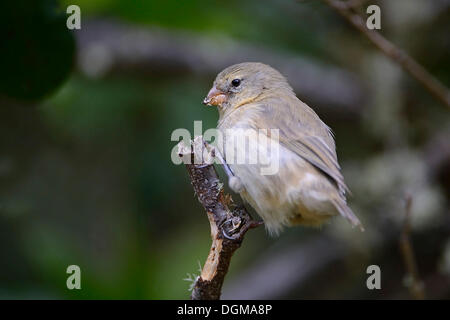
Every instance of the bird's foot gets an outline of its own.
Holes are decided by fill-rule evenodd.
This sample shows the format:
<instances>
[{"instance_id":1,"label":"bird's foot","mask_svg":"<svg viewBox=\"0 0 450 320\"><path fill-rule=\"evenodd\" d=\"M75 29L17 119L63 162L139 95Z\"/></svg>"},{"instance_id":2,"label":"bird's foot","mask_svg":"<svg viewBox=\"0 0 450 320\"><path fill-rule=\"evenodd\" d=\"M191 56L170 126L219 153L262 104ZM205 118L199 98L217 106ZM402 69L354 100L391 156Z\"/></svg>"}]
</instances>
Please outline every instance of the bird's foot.
<instances>
[{"instance_id":1,"label":"bird's foot","mask_svg":"<svg viewBox=\"0 0 450 320\"><path fill-rule=\"evenodd\" d=\"M253 220L247 221L243 226L241 218L237 217L234 217L225 221L223 224L222 233L225 238L233 241L242 240L243 237L248 230L256 228L264 224L264 221L257 221ZM227 228L226 224L230 225L229 229Z\"/></svg>"}]
</instances>

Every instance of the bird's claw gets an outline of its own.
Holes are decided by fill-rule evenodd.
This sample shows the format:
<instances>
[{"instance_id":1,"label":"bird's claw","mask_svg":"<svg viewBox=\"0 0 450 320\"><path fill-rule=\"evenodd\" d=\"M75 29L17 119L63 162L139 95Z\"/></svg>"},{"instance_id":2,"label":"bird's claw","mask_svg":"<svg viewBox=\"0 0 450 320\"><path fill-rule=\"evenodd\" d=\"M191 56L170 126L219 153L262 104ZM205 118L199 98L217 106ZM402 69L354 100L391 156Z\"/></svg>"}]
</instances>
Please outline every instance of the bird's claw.
<instances>
[{"instance_id":1,"label":"bird's claw","mask_svg":"<svg viewBox=\"0 0 450 320\"><path fill-rule=\"evenodd\" d=\"M252 220L252 221L247 222L237 233L232 236L228 235L228 234L225 229L226 228L222 228L222 234L224 238L234 241L241 239L246 232L251 229L256 228L264 224L264 222L262 221L256 221ZM239 221L236 225L232 219L224 221L224 225L226 223L232 222L233 227L230 231L232 232L239 228L241 224L241 220L239 218Z\"/></svg>"}]
</instances>

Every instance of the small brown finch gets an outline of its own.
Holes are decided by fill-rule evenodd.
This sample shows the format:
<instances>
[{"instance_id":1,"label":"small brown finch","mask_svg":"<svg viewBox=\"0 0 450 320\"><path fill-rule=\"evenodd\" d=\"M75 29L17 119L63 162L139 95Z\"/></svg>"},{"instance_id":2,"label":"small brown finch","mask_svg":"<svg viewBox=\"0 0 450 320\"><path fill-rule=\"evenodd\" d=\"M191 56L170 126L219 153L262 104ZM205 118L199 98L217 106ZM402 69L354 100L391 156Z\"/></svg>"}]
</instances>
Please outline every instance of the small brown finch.
<instances>
[{"instance_id":1,"label":"small brown finch","mask_svg":"<svg viewBox=\"0 0 450 320\"><path fill-rule=\"evenodd\" d=\"M231 188L240 193L243 199L250 204L263 219L267 230L273 234L277 234L286 226L300 225L311 226L319 226L331 217L339 214L348 220L354 226L359 226L363 229L360 222L346 203L345 193L348 189L344 181L337 159L332 131L309 106L298 99L287 81L278 71L267 65L260 63L241 63L227 68L218 74L211 89L204 101L205 104L217 106L220 114L217 128L227 140L238 129L251 129L265 133L272 143L275 138L270 132L274 129L278 129L276 142L279 151L277 155L278 169L274 174L261 174L261 164L234 164L226 158L228 151L226 142L221 150L234 176L229 181ZM252 150L267 149L267 144L262 144L257 138L249 142L257 145ZM243 150L232 150L238 152Z\"/></svg>"}]
</instances>

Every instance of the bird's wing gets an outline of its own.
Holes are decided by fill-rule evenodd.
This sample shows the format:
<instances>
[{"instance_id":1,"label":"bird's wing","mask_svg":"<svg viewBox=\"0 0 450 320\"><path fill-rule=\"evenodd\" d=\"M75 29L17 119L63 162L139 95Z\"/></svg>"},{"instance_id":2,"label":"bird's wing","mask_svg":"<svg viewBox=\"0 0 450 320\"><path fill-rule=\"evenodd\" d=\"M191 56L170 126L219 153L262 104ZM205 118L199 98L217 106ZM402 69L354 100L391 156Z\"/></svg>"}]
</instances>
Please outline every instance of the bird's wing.
<instances>
[{"instance_id":1,"label":"bird's wing","mask_svg":"<svg viewBox=\"0 0 450 320\"><path fill-rule=\"evenodd\" d=\"M329 177L336 185L341 195L344 196L345 192L349 190L340 171L340 167L338 163L333 136L331 130L320 119L314 111L297 99L304 106L294 105L288 105L280 106L278 101L277 108L267 104L264 109L267 114L264 125L268 128L275 129L279 129L279 134L280 144L304 159ZM298 112L292 112L292 108L298 108L303 107L305 112L301 113L301 119Z\"/></svg>"},{"instance_id":2,"label":"bird's wing","mask_svg":"<svg viewBox=\"0 0 450 320\"><path fill-rule=\"evenodd\" d=\"M348 190L343 177L340 171L340 167L338 163L335 155L321 137L302 135L291 135L287 136L284 131L280 131L280 144L284 146L311 164L330 177L336 184L342 196Z\"/></svg>"}]
</instances>

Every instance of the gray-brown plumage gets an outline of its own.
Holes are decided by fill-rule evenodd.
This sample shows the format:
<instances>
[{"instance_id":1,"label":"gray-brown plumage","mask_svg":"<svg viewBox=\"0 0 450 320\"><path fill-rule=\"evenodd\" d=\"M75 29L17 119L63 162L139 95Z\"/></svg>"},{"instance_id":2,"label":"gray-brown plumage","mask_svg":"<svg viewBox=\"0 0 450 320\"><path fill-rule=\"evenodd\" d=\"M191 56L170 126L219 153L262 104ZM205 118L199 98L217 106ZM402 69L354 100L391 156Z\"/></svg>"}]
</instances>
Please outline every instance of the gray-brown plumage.
<instances>
[{"instance_id":1,"label":"gray-brown plumage","mask_svg":"<svg viewBox=\"0 0 450 320\"><path fill-rule=\"evenodd\" d=\"M204 102L218 107L219 113L218 129L227 137L237 129L278 129L279 137L279 170L273 175L261 175L261 164L230 164L231 169L242 185L238 190L245 201L251 204L263 219L269 232L278 233L284 226L299 225L318 226L332 216L339 214L350 221L355 226L361 223L346 203L345 193L348 189L345 183L338 163L333 135L329 127L323 123L313 110L297 98L287 81L279 72L267 65L260 63L241 63L227 68L218 74L213 87ZM227 150L223 149L222 153L227 154Z\"/></svg>"}]
</instances>

